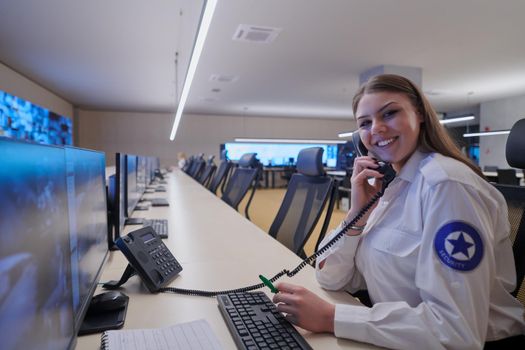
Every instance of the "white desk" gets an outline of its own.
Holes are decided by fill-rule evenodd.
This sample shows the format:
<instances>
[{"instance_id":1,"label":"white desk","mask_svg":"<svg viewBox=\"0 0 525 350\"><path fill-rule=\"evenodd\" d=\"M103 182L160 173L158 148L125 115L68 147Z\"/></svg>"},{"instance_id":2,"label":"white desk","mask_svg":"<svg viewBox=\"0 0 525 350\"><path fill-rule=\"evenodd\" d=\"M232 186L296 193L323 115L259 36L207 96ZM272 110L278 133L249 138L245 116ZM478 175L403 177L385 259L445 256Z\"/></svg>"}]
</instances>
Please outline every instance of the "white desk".
<instances>
[{"instance_id":1,"label":"white desk","mask_svg":"<svg viewBox=\"0 0 525 350\"><path fill-rule=\"evenodd\" d=\"M180 288L214 290L232 289L259 283L258 274L270 277L285 268L292 269L301 261L298 257L195 181L179 170L175 170L168 178L168 192L149 194L150 198L166 196L170 202L170 207L153 207L148 211L134 212L135 217L169 218L169 237L165 242L184 269L170 285ZM235 344L218 309L215 298L211 298L164 293L150 294L137 277L132 277L123 287L122 291L128 295L130 299L124 328L155 328L203 318L207 320L225 349L236 349ZM289 282L305 286L331 302L356 303L358 302L345 292L328 292L321 289L316 282L313 268L308 266ZM327 334L315 334L300 330L314 349L376 349L370 345L337 338ZM128 263L120 252L112 252L109 260L102 275L101 281L119 278ZM100 334L78 337L77 349L98 349L100 345ZM126 232L138 227L126 226ZM269 289L263 290L270 295Z\"/></svg>"}]
</instances>

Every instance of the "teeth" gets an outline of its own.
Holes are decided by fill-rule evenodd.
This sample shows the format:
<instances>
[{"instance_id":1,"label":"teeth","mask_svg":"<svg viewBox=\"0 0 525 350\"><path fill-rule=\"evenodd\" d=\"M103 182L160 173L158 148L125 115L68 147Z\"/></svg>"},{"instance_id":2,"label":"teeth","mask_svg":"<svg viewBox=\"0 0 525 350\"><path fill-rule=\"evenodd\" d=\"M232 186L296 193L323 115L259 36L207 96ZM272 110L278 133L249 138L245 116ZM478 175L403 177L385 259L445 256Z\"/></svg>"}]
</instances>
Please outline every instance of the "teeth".
<instances>
[{"instance_id":1,"label":"teeth","mask_svg":"<svg viewBox=\"0 0 525 350\"><path fill-rule=\"evenodd\" d=\"M394 140L394 138L391 138L391 139L379 141L377 144L378 146L382 147L387 145L393 142Z\"/></svg>"}]
</instances>

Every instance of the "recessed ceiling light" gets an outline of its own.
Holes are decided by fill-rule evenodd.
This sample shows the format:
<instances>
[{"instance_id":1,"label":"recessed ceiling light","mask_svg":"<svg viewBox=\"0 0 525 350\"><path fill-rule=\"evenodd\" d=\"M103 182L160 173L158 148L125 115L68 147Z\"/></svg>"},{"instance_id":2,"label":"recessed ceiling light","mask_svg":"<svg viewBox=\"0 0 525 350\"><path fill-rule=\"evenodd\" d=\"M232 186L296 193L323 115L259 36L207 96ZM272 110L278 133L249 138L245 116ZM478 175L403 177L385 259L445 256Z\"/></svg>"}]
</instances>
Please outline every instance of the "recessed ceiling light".
<instances>
[{"instance_id":1,"label":"recessed ceiling light","mask_svg":"<svg viewBox=\"0 0 525 350\"><path fill-rule=\"evenodd\" d=\"M217 93L221 91L222 90L218 88L214 88L210 90L213 91L211 92Z\"/></svg>"}]
</instances>

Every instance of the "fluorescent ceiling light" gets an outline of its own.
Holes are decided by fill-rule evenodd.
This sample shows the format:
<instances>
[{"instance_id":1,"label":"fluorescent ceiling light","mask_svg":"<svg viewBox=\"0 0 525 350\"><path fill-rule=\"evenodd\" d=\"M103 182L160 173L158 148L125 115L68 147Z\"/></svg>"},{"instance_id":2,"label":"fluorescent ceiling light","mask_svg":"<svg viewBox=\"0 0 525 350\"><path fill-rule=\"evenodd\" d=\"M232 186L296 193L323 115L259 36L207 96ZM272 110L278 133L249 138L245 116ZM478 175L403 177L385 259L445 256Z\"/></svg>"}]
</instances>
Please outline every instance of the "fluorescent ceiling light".
<instances>
[{"instance_id":1,"label":"fluorescent ceiling light","mask_svg":"<svg viewBox=\"0 0 525 350\"><path fill-rule=\"evenodd\" d=\"M339 132L338 137L341 138L351 137L354 132L358 132L357 131L353 131L351 132L340 133Z\"/></svg>"},{"instance_id":2,"label":"fluorescent ceiling light","mask_svg":"<svg viewBox=\"0 0 525 350\"><path fill-rule=\"evenodd\" d=\"M447 124L459 122L471 120L475 119L476 118L472 115L469 116L461 117L445 119L440 120L440 123L443 124Z\"/></svg>"},{"instance_id":3,"label":"fluorescent ceiling light","mask_svg":"<svg viewBox=\"0 0 525 350\"><path fill-rule=\"evenodd\" d=\"M481 136L500 135L509 134L510 132L510 130L500 130L496 131L492 131L473 133L467 133L463 134L463 137L470 137Z\"/></svg>"},{"instance_id":4,"label":"fluorescent ceiling light","mask_svg":"<svg viewBox=\"0 0 525 350\"><path fill-rule=\"evenodd\" d=\"M273 143L292 143L315 144L339 144L346 143L346 141L336 140L318 140L296 139L274 139L252 138L236 138L234 142L250 142Z\"/></svg>"},{"instance_id":5,"label":"fluorescent ceiling light","mask_svg":"<svg viewBox=\"0 0 525 350\"><path fill-rule=\"evenodd\" d=\"M200 23L199 28L193 49L188 69L179 102L176 112L170 137L171 142L175 139L176 133L181 120L183 111L188 97L192 81L194 77L199 59L202 52L205 40L217 2L216 0L206 0L206 4Z\"/></svg>"}]
</instances>

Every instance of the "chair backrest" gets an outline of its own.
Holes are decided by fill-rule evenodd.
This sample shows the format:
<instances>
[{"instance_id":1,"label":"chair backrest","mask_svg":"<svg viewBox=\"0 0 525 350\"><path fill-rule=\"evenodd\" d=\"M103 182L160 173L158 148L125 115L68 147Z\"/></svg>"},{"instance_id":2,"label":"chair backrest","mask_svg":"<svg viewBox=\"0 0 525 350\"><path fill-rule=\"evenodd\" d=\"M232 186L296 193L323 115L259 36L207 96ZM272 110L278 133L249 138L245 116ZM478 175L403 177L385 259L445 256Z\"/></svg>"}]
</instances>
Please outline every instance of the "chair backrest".
<instances>
[{"instance_id":1,"label":"chair backrest","mask_svg":"<svg viewBox=\"0 0 525 350\"><path fill-rule=\"evenodd\" d=\"M252 189L252 194L246 208L246 213L247 215L249 205L253 196L256 187L255 185L259 172L259 163L256 158L256 153L249 153L242 155L238 163L239 167L235 169L224 190L221 199L232 207L237 210L240 203L251 187Z\"/></svg>"},{"instance_id":2,"label":"chair backrest","mask_svg":"<svg viewBox=\"0 0 525 350\"><path fill-rule=\"evenodd\" d=\"M509 220L511 224L511 239L513 243L513 250L515 262L517 281L517 287L513 294L525 306L525 287L523 280L525 273L525 220L524 216L525 206L525 188L520 186L515 186L495 185L503 194L508 204L509 212ZM514 124L507 139L506 148L506 158L509 165L514 168L525 169L525 138L522 136L525 135L525 119L521 119Z\"/></svg>"},{"instance_id":3,"label":"chair backrest","mask_svg":"<svg viewBox=\"0 0 525 350\"><path fill-rule=\"evenodd\" d=\"M191 169L189 170L188 174L195 179L198 179L198 177L204 169L205 165L206 165L205 160L204 160L202 155L199 155L194 162Z\"/></svg>"},{"instance_id":4,"label":"chair backrest","mask_svg":"<svg viewBox=\"0 0 525 350\"><path fill-rule=\"evenodd\" d=\"M333 189L334 181L331 177L326 176L322 163L323 149L319 147L305 148L299 152L297 163L297 172L292 175L282 203L269 231L270 235L301 257L305 257L303 248L319 220L325 207L326 203L330 202L329 209L325 217L325 222L330 220L333 203L335 198ZM324 237L324 231L319 235ZM326 224L322 230L326 230Z\"/></svg>"},{"instance_id":5,"label":"chair backrest","mask_svg":"<svg viewBox=\"0 0 525 350\"><path fill-rule=\"evenodd\" d=\"M512 294L520 300L525 306L525 284L523 281L525 274L525 191L525 187L508 185L494 184L495 187L502 193L506 200L508 208L508 216L511 228L510 237L513 244L513 250L515 262L517 281L517 285L516 289Z\"/></svg>"},{"instance_id":6,"label":"chair backrest","mask_svg":"<svg viewBox=\"0 0 525 350\"><path fill-rule=\"evenodd\" d=\"M213 162L208 162L208 163L197 179L198 182L204 186L206 186L209 181L212 177L217 167Z\"/></svg>"},{"instance_id":7,"label":"chair backrest","mask_svg":"<svg viewBox=\"0 0 525 350\"><path fill-rule=\"evenodd\" d=\"M496 181L500 184L515 185L519 185L519 180L516 176L516 170L514 169L497 169L497 174L498 180Z\"/></svg>"},{"instance_id":8,"label":"chair backrest","mask_svg":"<svg viewBox=\"0 0 525 350\"><path fill-rule=\"evenodd\" d=\"M185 173L189 174L189 173L192 168L195 161L195 157L194 156L190 156L188 160L186 162L183 168L182 169Z\"/></svg>"},{"instance_id":9,"label":"chair backrest","mask_svg":"<svg viewBox=\"0 0 525 350\"><path fill-rule=\"evenodd\" d=\"M232 163L228 160L225 159L220 162L218 169L215 174L215 175L210 182L208 186L208 189L215 194L221 184L222 183L226 182L227 177L232 166Z\"/></svg>"}]
</instances>

